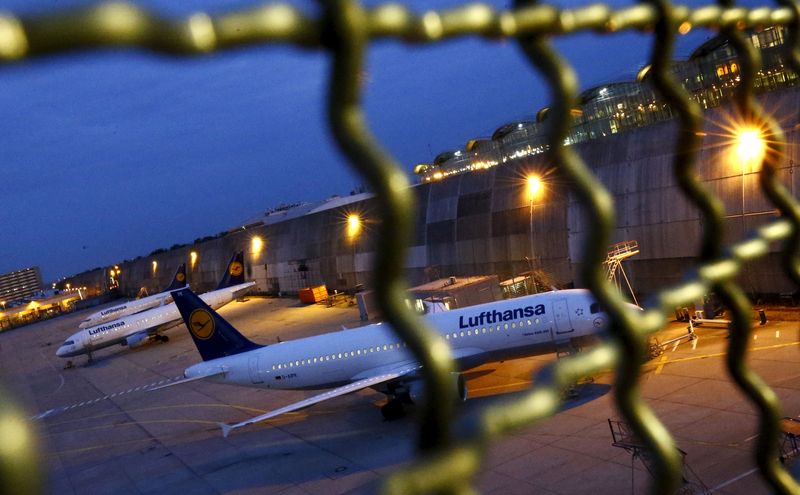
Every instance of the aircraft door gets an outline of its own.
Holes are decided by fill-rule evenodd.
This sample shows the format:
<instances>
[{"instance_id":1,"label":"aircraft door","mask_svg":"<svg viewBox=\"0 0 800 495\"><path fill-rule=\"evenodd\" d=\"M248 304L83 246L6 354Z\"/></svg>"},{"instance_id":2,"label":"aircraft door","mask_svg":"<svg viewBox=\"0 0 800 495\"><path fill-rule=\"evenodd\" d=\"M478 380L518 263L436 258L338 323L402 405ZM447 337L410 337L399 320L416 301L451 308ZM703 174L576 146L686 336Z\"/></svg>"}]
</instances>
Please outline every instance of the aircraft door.
<instances>
[{"instance_id":1,"label":"aircraft door","mask_svg":"<svg viewBox=\"0 0 800 495\"><path fill-rule=\"evenodd\" d=\"M553 301L552 305L556 329L556 334L563 334L573 332L574 330L569 313L568 304L566 299L558 299Z\"/></svg>"},{"instance_id":2,"label":"aircraft door","mask_svg":"<svg viewBox=\"0 0 800 495\"><path fill-rule=\"evenodd\" d=\"M258 360L258 356L250 356L249 359L249 372L251 380L251 383L256 384L263 383L263 379L259 371Z\"/></svg>"}]
</instances>

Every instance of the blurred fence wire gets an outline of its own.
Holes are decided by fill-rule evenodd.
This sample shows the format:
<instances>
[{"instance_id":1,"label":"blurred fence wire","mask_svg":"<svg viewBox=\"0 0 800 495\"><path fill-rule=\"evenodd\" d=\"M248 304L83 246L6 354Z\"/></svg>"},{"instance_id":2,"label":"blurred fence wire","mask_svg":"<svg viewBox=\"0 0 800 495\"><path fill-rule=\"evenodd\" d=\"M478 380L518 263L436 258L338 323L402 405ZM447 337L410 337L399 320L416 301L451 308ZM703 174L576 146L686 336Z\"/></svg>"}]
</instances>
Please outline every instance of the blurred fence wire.
<instances>
[{"instance_id":1,"label":"blurred fence wire","mask_svg":"<svg viewBox=\"0 0 800 495\"><path fill-rule=\"evenodd\" d=\"M399 3L388 3L367 9L354 0L323 1L319 17L312 17L289 5L276 4L214 16L198 13L181 20L170 20L125 3L103 3L90 8L29 17L0 14L0 61L7 63L62 52L124 46L177 55L202 54L246 45L289 44L328 52L333 60L328 99L328 115L336 141L354 168L364 175L377 195L382 220L379 230L374 282L382 312L423 364L427 398L420 421L418 458L387 477L381 486L385 493L473 493L472 479L479 470L488 445L506 434L554 415L560 403L562 388L587 375L613 367L615 400L622 415L655 458L653 493L674 493L682 484L679 454L669 433L640 396L638 384L648 336L666 324L664 314L713 290L720 294L733 316L727 362L730 374L759 412L759 434L754 453L761 474L775 493L800 493L800 488L778 461L779 405L775 394L745 363L751 309L742 289L733 282L744 263L765 255L771 243L783 242L785 273L800 285L800 205L776 177L786 140L778 123L763 111L753 96L754 79L760 65L759 53L743 39L742 29L778 25L788 27L787 57L793 70L800 74L800 6L796 0L780 0L775 8L744 9L727 0L697 8L652 0L616 10L601 4L563 10L551 5L519 0L507 11L476 3L453 9L415 14ZM447 344L404 306L403 264L415 206L406 174L373 137L362 112L359 79L366 49L372 40L389 38L406 43L430 43L466 36L514 40L551 87L552 99L548 116L549 159L569 178L587 216L589 230L583 250L582 279L608 311L611 319L611 339L594 348L546 367L536 378L537 385L521 396L481 410L470 435L455 437L451 431L455 399L448 375L453 368ZM570 125L570 110L578 104L578 83L571 67L550 44L552 38L585 31L611 34L625 29L653 33L652 66L655 87L678 117L680 130L675 145L674 173L683 192L702 213L704 230L699 264L682 284L663 289L644 312L631 312L605 279L603 263L614 222L612 198L575 152L563 144ZM760 173L760 186L781 216L733 245L722 245L724 212L720 201L697 180L695 167L703 113L668 71L675 35L695 26L719 30L738 52L742 77L733 102L740 114L763 132L773 151L765 156ZM42 488L32 432L4 393L0 415L0 490L9 493L33 493Z\"/></svg>"}]
</instances>

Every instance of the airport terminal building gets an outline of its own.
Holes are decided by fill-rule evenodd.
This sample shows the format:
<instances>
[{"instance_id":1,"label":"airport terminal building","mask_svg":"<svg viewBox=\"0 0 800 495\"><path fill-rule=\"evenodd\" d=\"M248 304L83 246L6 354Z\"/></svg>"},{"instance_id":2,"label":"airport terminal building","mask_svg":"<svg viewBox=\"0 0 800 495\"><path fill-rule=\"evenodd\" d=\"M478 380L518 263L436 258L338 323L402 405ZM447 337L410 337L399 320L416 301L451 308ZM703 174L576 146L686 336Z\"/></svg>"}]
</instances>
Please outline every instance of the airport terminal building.
<instances>
[{"instance_id":1,"label":"airport terminal building","mask_svg":"<svg viewBox=\"0 0 800 495\"><path fill-rule=\"evenodd\" d=\"M491 137L470 140L462 149L442 153L431 163L417 165L415 233L406 264L411 285L450 276L497 275L502 280L533 270L545 270L560 286L581 285L577 277L586 225L584 212L570 192L570 183L546 159L547 108L528 121L512 122L499 127ZM677 282L696 265L702 226L699 213L681 193L673 175L677 126L672 110L654 93L646 67L635 81L603 85L583 92L580 107L573 109L574 123L567 141L613 195L617 210L617 226L611 242L637 240L640 253L626 262L626 272L640 294ZM166 286L175 267L187 261L189 283L198 291L214 287L232 252L242 249L246 254L246 276L257 280L259 290L268 293L296 293L302 288L321 284L344 291L369 283L379 216L373 196L366 192L310 204L297 204L274 208L221 236L120 264L118 278L122 292L133 295L143 287L151 291ZM726 241L735 240L778 214L759 190L758 163L744 168L731 158L736 121L730 99L739 78L739 64L730 45L718 37L701 45L688 60L673 62L673 72L706 113L697 173L726 206ZM761 104L782 124L789 143L779 171L783 181L796 196L797 110L800 106L797 78L785 65L783 28L770 28L749 34L752 44L762 52L763 68L756 84ZM779 268L777 245L772 254L746 266L740 278L745 289L754 293L780 294L796 290ZM97 269L64 281L101 290L108 286L108 273ZM540 187L532 194L529 179L535 176Z\"/></svg>"}]
</instances>

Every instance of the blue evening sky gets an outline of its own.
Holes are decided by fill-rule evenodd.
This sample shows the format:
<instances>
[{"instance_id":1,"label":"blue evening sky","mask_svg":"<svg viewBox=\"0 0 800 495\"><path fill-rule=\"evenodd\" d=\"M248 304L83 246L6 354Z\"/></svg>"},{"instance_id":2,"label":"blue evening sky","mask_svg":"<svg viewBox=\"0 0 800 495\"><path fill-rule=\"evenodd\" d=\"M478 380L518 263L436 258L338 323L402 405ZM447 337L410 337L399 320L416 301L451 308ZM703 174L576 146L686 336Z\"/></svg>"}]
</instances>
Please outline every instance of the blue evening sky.
<instances>
[{"instance_id":1,"label":"blue evening sky","mask_svg":"<svg viewBox=\"0 0 800 495\"><path fill-rule=\"evenodd\" d=\"M282 203L320 200L335 194L345 195L361 182L349 169L332 142L327 127L324 102L329 62L325 53L278 46L247 48L194 58L172 58L130 50L93 52L42 58L0 68L0 227L0 274L32 265L40 265L45 282L229 229L264 210ZM378 137L409 172L416 163L428 161L441 151L462 147L469 138L488 136L502 123L529 117L548 102L547 90L514 43L470 38L423 46L383 40L372 47L368 61L365 100L368 119ZM610 36L576 35L559 40L558 47L576 65L583 89L607 82L631 79L648 58L651 39L635 32ZM181 17L199 10L218 13L261 4L257 1L150 0L135 2L165 15ZM0 9L29 14L94 2L59 0L0 0ZM455 0L421 1L404 1L417 12L465 4ZM700 29L683 40L677 54L683 57L711 34ZM569 0L555 4L570 7L592 3ZM312 13L316 7L309 1L294 3ZM507 8L511 2L491 1L496 8Z\"/></svg>"}]
</instances>

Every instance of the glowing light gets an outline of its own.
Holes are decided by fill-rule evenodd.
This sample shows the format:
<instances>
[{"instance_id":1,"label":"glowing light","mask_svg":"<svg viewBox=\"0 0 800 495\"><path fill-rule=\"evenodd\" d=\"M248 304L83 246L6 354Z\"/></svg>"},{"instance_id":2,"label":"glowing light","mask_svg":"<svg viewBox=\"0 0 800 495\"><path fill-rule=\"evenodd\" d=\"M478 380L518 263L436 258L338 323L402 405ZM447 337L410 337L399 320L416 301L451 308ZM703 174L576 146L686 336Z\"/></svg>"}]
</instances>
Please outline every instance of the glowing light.
<instances>
[{"instance_id":1,"label":"glowing light","mask_svg":"<svg viewBox=\"0 0 800 495\"><path fill-rule=\"evenodd\" d=\"M153 274L155 274L157 270L158 262L155 260L153 260L152 263L152 268Z\"/></svg>"},{"instance_id":2,"label":"glowing light","mask_svg":"<svg viewBox=\"0 0 800 495\"><path fill-rule=\"evenodd\" d=\"M433 179L435 180L439 180L443 178L443 176L442 172L435 172L433 175Z\"/></svg>"},{"instance_id":3,"label":"glowing light","mask_svg":"<svg viewBox=\"0 0 800 495\"><path fill-rule=\"evenodd\" d=\"M198 256L197 252L193 251L191 251L190 254L190 267L193 269L195 267L198 257Z\"/></svg>"},{"instance_id":4,"label":"glowing light","mask_svg":"<svg viewBox=\"0 0 800 495\"><path fill-rule=\"evenodd\" d=\"M526 195L529 201L532 201L537 198L540 194L542 189L542 185L541 178L536 175L529 175L526 179Z\"/></svg>"},{"instance_id":5,"label":"glowing light","mask_svg":"<svg viewBox=\"0 0 800 495\"><path fill-rule=\"evenodd\" d=\"M263 247L263 241L260 237L256 236L252 238L251 243L252 250L253 254L258 254L262 251Z\"/></svg>"},{"instance_id":6,"label":"glowing light","mask_svg":"<svg viewBox=\"0 0 800 495\"><path fill-rule=\"evenodd\" d=\"M347 234L348 238L352 240L358 236L361 230L361 220L358 214L350 214L347 218Z\"/></svg>"},{"instance_id":7,"label":"glowing light","mask_svg":"<svg viewBox=\"0 0 800 495\"><path fill-rule=\"evenodd\" d=\"M735 153L740 162L743 166L761 162L766 152L766 144L764 139L760 130L755 128L742 128L736 132L735 147Z\"/></svg>"}]
</instances>

